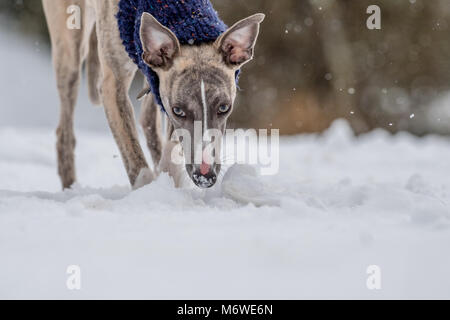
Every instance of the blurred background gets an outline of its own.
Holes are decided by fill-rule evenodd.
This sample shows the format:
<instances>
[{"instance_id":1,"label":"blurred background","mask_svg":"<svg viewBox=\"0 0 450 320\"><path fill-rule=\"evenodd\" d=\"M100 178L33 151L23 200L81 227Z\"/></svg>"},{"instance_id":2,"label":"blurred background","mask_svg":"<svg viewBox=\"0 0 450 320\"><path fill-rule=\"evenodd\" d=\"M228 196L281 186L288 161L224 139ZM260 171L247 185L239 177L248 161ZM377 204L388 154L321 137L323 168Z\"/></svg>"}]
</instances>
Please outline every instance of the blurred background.
<instances>
[{"instance_id":1,"label":"blurred background","mask_svg":"<svg viewBox=\"0 0 450 320\"><path fill-rule=\"evenodd\" d=\"M241 91L237 100L237 107L230 125L236 127L279 128L282 134L293 134L324 131L336 118L347 118L357 135L380 127L392 132L408 131L418 135L433 133L450 135L450 0L444 0L259 0L212 0L224 21L230 25L239 19L256 12L263 12L267 15L257 47L255 60L246 66L240 81ZM0 64L2 72L0 76L0 126L56 125L58 103L51 65L49 40L40 0L0 0ZM76 125L94 130L106 130L106 121L101 110L89 107L85 86L83 86L78 108L83 121ZM381 8L381 30L369 30L366 26L368 6L376 4ZM141 86L137 79L135 92Z\"/></svg>"}]
</instances>

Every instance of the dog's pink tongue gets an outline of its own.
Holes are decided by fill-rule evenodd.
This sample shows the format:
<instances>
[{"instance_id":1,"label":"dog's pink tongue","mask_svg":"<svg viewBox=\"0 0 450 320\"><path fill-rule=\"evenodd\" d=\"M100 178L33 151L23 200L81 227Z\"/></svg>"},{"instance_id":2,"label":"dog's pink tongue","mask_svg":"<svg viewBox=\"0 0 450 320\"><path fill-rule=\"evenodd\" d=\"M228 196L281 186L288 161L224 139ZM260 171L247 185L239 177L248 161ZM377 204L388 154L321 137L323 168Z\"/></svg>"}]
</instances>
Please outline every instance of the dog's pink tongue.
<instances>
[{"instance_id":1,"label":"dog's pink tongue","mask_svg":"<svg viewBox=\"0 0 450 320\"><path fill-rule=\"evenodd\" d=\"M203 175L205 175L209 173L211 166L203 161L200 167L200 173Z\"/></svg>"},{"instance_id":2,"label":"dog's pink tongue","mask_svg":"<svg viewBox=\"0 0 450 320\"><path fill-rule=\"evenodd\" d=\"M200 173L203 175L205 175L209 173L211 169L212 159L207 149L206 148L203 152L203 156L202 163L200 167Z\"/></svg>"}]
</instances>

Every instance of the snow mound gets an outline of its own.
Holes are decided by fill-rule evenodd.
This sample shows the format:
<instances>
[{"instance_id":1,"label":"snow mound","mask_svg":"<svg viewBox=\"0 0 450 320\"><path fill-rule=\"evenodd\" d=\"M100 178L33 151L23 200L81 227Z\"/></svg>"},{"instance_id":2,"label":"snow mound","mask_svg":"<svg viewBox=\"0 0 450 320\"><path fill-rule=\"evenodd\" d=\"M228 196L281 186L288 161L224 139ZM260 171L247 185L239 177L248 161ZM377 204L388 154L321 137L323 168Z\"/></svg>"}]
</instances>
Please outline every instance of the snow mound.
<instances>
[{"instance_id":1,"label":"snow mound","mask_svg":"<svg viewBox=\"0 0 450 320\"><path fill-rule=\"evenodd\" d=\"M280 195L275 192L271 187L271 186L264 182L258 174L258 171L255 167L247 165L239 165L235 164L229 169L225 175L221 185L223 194L236 201L245 204L249 204L251 203L257 206L262 206L266 205L279 206L280 204L278 198Z\"/></svg>"}]
</instances>

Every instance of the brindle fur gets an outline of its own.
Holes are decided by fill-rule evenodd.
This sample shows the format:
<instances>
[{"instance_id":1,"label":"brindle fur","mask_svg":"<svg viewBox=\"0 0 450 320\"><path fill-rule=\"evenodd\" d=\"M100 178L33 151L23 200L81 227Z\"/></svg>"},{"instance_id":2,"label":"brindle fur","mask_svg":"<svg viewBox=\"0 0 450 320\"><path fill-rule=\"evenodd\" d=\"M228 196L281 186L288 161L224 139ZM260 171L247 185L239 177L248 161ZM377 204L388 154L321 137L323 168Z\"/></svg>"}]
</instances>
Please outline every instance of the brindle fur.
<instances>
[{"instance_id":1,"label":"brindle fur","mask_svg":"<svg viewBox=\"0 0 450 320\"><path fill-rule=\"evenodd\" d=\"M155 166L154 170L150 169L139 142L134 113L128 92L137 69L125 51L120 38L115 15L118 9L118 0L43 0L44 7L52 43L52 53L60 100L60 119L57 131L58 169L63 188L70 188L76 180L74 157L75 139L73 124L74 108L76 103L82 64L86 61L90 100L95 104L103 104L110 127L119 149L131 184L135 189L151 182L159 171L168 171L178 186L181 180L180 168L170 163L170 153L177 143L167 142L164 147L161 133L160 110L151 94L144 97L142 104L141 123ZM202 121L200 86L200 81L205 81L207 88L208 106L215 107L216 100L220 98L232 105L236 94L236 86L234 80L234 72L252 57L254 44L263 15L255 16L242 20L258 29L251 45L246 52L249 56L235 64L230 64L229 56L225 59L223 49L223 37L219 38L216 43L197 47L191 46L179 46L176 57L163 57L161 65L154 68L160 78L160 89L162 98L168 113L170 133L176 128L184 128L191 131L191 123L182 123L170 112L175 103L183 103L196 120ZM78 5L82 11L82 30L71 30L66 27L67 9L70 5ZM211 117L207 126L224 130L226 118ZM232 32L238 23L227 32Z\"/></svg>"}]
</instances>

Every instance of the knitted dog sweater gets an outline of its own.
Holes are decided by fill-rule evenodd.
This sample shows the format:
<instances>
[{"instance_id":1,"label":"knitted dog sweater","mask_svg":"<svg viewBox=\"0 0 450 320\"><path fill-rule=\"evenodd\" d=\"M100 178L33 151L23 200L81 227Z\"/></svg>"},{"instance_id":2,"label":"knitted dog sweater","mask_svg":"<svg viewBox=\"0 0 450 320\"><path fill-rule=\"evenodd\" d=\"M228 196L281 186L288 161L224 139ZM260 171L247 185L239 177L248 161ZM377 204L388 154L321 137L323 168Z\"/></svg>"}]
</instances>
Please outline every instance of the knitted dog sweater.
<instances>
[{"instance_id":1,"label":"knitted dog sweater","mask_svg":"<svg viewBox=\"0 0 450 320\"><path fill-rule=\"evenodd\" d=\"M152 14L160 23L171 30L177 37L181 45L196 45L214 42L221 34L227 30L227 26L219 17L209 0L120 0L119 5L119 10L117 16L120 34L124 46L129 55L146 77L150 85L150 90L154 95L158 104L164 109L160 94L158 75L142 60L143 48L139 34L142 14L145 12ZM236 82L238 79L239 71L236 74Z\"/></svg>"}]
</instances>

